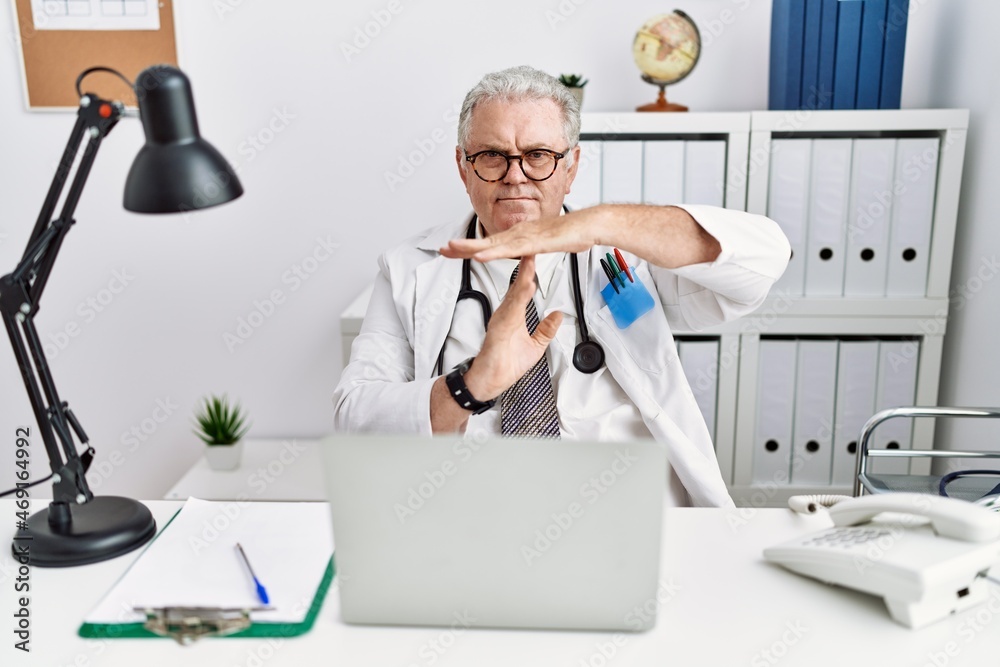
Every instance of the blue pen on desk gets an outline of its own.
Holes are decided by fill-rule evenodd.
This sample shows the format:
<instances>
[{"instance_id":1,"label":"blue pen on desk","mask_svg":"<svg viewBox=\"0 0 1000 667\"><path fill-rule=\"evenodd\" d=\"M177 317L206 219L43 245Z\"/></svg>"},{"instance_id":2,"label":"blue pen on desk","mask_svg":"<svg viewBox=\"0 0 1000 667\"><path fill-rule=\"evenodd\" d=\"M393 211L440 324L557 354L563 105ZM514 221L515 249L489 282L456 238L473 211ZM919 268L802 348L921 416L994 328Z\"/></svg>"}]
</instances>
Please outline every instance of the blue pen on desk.
<instances>
[{"instance_id":1,"label":"blue pen on desk","mask_svg":"<svg viewBox=\"0 0 1000 667\"><path fill-rule=\"evenodd\" d=\"M248 569L256 587L256 592L260 601L264 604L269 604L269 599L265 588L257 578L241 545L237 542L236 547Z\"/></svg>"}]
</instances>

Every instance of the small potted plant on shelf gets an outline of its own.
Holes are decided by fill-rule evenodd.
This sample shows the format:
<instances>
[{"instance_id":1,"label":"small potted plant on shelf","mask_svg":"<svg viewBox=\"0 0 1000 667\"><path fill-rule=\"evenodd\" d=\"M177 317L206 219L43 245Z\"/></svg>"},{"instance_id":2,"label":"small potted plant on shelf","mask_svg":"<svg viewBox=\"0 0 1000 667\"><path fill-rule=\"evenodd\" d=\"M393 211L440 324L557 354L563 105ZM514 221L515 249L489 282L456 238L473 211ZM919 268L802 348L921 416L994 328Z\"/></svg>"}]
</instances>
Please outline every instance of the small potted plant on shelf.
<instances>
[{"instance_id":1,"label":"small potted plant on shelf","mask_svg":"<svg viewBox=\"0 0 1000 667\"><path fill-rule=\"evenodd\" d=\"M583 75L571 74L561 74L558 80L567 87L577 100L581 107L583 102L583 88L588 83L588 79L583 79Z\"/></svg>"},{"instance_id":2,"label":"small potted plant on shelf","mask_svg":"<svg viewBox=\"0 0 1000 667\"><path fill-rule=\"evenodd\" d=\"M241 440L249 429L245 415L239 404L230 405L227 396L212 396L203 399L203 404L195 415L197 428L194 433L207 444L206 458L210 467L215 470L233 470L239 466L243 444Z\"/></svg>"}]
</instances>

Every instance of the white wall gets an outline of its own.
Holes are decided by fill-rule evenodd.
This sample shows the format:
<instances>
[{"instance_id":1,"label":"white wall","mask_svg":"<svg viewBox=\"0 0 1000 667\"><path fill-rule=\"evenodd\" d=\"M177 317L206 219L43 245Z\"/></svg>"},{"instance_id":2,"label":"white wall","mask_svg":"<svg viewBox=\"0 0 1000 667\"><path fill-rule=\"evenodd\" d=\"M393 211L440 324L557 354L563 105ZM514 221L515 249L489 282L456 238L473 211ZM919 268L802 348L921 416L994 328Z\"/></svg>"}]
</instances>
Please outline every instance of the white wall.
<instances>
[{"instance_id":1,"label":"white wall","mask_svg":"<svg viewBox=\"0 0 1000 667\"><path fill-rule=\"evenodd\" d=\"M646 17L673 8L650 0L510 0L505 3L370 1L346 3L176 0L181 65L193 82L203 132L239 169L247 194L236 203L183 219L149 218L128 214L119 206L124 175L143 135L137 119L124 120L105 143L46 293L37 322L46 341L74 322L80 331L50 358L59 390L87 428L103 468L89 476L96 491L150 498L161 496L201 453L189 425L198 396L225 391L240 399L253 416L252 436L318 436L330 430L330 397L340 370L338 314L373 277L377 253L412 232L465 213L468 206L453 164L457 104L484 72L526 62L553 73L581 72L590 78L584 111L623 111L653 100L656 90L640 81L629 50L635 30ZM974 105L973 123L983 123L997 86L980 84L993 73L981 65L997 62L998 47L980 13L987 3L931 1L914 0L904 90L904 107ZM0 105L4 148L0 162L0 271L8 272L19 258L72 123L71 115L24 112L10 11L1 12ZM692 77L669 91L669 97L698 111L761 109L766 105L770 1L766 0L689 0L684 8L702 28L706 49ZM982 362L996 294L991 283L955 317L944 395L949 399L993 403L991 366ZM996 125L973 128L955 278L975 269L981 256L995 246L987 202L991 170L984 147L973 145L992 136ZM0 342L0 487L11 486L14 428L34 421L12 356ZM244 343L229 347L223 338L277 289L283 300ZM339 246L303 283L290 273L322 248L319 238ZM86 300L103 298L115 271L126 271L130 283L99 312L87 310ZM420 162L402 182L389 187L386 176L407 161ZM392 17L367 43L357 38L380 17ZM34 450L34 472L40 476L48 466L39 440ZM157 409L158 402L171 405L171 415ZM127 435L137 427L143 440ZM357 39L357 52L344 52Z\"/></svg>"}]
</instances>

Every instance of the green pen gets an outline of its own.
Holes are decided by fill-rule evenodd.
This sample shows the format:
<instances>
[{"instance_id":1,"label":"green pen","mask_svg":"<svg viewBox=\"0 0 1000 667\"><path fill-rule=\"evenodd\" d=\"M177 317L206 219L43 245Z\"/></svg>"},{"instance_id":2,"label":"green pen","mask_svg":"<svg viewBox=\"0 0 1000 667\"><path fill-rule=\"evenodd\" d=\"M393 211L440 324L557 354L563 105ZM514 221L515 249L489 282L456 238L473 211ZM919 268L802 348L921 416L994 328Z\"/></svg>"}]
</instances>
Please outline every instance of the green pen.
<instances>
[{"instance_id":1,"label":"green pen","mask_svg":"<svg viewBox=\"0 0 1000 667\"><path fill-rule=\"evenodd\" d=\"M625 282L622 276L622 272L618 266L617 262L611 254L612 253L606 253L606 258L612 269L616 278L620 281L622 287L625 288Z\"/></svg>"}]
</instances>

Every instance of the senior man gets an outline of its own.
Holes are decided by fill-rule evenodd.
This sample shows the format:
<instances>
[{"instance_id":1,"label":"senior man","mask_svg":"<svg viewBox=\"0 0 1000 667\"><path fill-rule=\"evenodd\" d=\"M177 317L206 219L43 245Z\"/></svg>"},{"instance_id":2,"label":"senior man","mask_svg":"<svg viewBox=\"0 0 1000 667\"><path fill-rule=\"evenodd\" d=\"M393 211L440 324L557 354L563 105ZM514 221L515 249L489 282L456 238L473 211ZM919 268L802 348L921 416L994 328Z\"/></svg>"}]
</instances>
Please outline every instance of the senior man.
<instances>
[{"instance_id":1,"label":"senior man","mask_svg":"<svg viewBox=\"0 0 1000 667\"><path fill-rule=\"evenodd\" d=\"M776 224L765 217L708 206L605 204L577 211L563 210L579 165L580 105L555 78L527 66L487 74L467 95L460 114L455 162L475 213L469 218L425 231L383 254L366 317L334 396L337 430L430 434L465 431L516 436L622 441L652 437L666 444L669 463L668 496L675 505L732 506L718 467L711 438L678 360L671 329L697 330L743 316L758 307L787 264L790 245ZM625 328L618 327L600 291L609 283L599 260L618 247L637 281L653 295L656 306Z\"/></svg>"}]
</instances>

